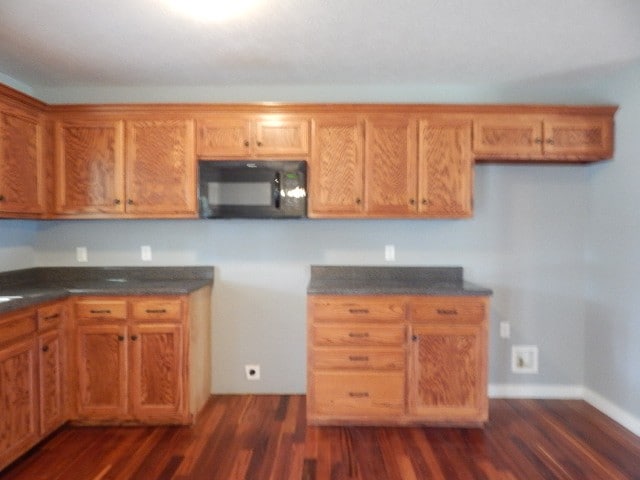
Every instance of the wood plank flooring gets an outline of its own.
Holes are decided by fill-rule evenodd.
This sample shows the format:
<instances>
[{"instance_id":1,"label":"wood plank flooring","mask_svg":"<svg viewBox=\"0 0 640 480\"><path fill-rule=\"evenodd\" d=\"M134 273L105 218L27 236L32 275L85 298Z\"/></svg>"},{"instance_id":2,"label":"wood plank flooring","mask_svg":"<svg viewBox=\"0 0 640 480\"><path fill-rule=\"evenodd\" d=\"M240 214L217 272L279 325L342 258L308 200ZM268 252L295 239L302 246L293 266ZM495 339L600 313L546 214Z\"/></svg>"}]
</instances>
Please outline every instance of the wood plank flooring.
<instances>
[{"instance_id":1,"label":"wood plank flooring","mask_svg":"<svg viewBox=\"0 0 640 480\"><path fill-rule=\"evenodd\" d=\"M490 400L490 423L484 430L447 428L306 427L304 396L250 395L212 396L194 427L126 427L120 428L64 427L0 474L0 478L8 480L104 480L109 479L180 480L419 480L436 479L440 480L633 479L640 480L640 439L582 401L546 400Z\"/></svg>"}]
</instances>

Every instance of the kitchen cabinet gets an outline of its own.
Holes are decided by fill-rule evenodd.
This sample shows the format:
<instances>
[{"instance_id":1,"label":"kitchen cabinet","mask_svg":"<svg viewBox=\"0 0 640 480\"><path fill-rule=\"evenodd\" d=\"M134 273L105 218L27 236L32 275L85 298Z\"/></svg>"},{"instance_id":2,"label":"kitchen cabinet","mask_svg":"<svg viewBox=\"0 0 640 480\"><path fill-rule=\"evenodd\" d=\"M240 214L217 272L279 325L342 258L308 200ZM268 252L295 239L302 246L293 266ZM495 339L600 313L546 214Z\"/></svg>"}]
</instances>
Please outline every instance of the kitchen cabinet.
<instances>
[{"instance_id":1,"label":"kitchen cabinet","mask_svg":"<svg viewBox=\"0 0 640 480\"><path fill-rule=\"evenodd\" d=\"M63 424L66 420L63 385L64 355L62 324L64 313L64 302L48 304L40 308L27 308L0 316L0 405L2 405L2 416L0 420L0 469L25 452L45 436Z\"/></svg>"},{"instance_id":2,"label":"kitchen cabinet","mask_svg":"<svg viewBox=\"0 0 640 480\"><path fill-rule=\"evenodd\" d=\"M77 397L75 401L75 421L87 424L114 424L131 423L154 424L187 424L192 422L197 411L201 408L209 394L208 365L210 361L208 327L207 323L210 288L203 288L188 296L136 297L95 297L77 298L74 302L76 347L74 361L76 372Z\"/></svg>"},{"instance_id":3,"label":"kitchen cabinet","mask_svg":"<svg viewBox=\"0 0 640 480\"><path fill-rule=\"evenodd\" d=\"M515 114L482 114L474 117L474 138L473 149L476 157L485 160L490 159L560 161L575 161L579 162L599 160L612 157L613 151L613 122L612 115L595 115Z\"/></svg>"},{"instance_id":4,"label":"kitchen cabinet","mask_svg":"<svg viewBox=\"0 0 640 480\"><path fill-rule=\"evenodd\" d=\"M410 116L389 114L330 118L314 121L314 145L310 170L309 216L318 217L390 217L411 218L441 217L454 218L467 217L472 215L473 161L471 149L471 121L469 117L443 116L434 115L417 121Z\"/></svg>"},{"instance_id":5,"label":"kitchen cabinet","mask_svg":"<svg viewBox=\"0 0 640 480\"><path fill-rule=\"evenodd\" d=\"M313 135L312 158L309 166L308 177L309 196L308 201L308 213L310 217L341 216L362 216L364 209L364 122L357 116L343 115L337 116L316 117L313 121Z\"/></svg>"},{"instance_id":6,"label":"kitchen cabinet","mask_svg":"<svg viewBox=\"0 0 640 480\"><path fill-rule=\"evenodd\" d=\"M55 133L56 157L56 213L62 215L72 214L76 216L175 217L196 217L196 194L195 129L193 120L167 119L157 118L150 120L101 119L87 114L56 122Z\"/></svg>"},{"instance_id":7,"label":"kitchen cabinet","mask_svg":"<svg viewBox=\"0 0 640 480\"><path fill-rule=\"evenodd\" d=\"M125 199L124 158L124 122L120 120L97 120L90 117L85 119L80 118L56 123L55 132L56 193L55 212L61 214L91 214L96 213L119 214L124 213L126 204Z\"/></svg>"},{"instance_id":8,"label":"kitchen cabinet","mask_svg":"<svg viewBox=\"0 0 640 480\"><path fill-rule=\"evenodd\" d=\"M9 106L0 102L0 216L20 216L31 217L43 215L45 208L45 193L42 130L41 114Z\"/></svg>"},{"instance_id":9,"label":"kitchen cabinet","mask_svg":"<svg viewBox=\"0 0 640 480\"><path fill-rule=\"evenodd\" d=\"M285 157L295 157L299 159L305 159L309 153L309 120L305 118L298 118L280 115L242 116L231 115L212 116L197 120L197 156L211 160L237 157L245 159L271 157L277 159Z\"/></svg>"},{"instance_id":10,"label":"kitchen cabinet","mask_svg":"<svg viewBox=\"0 0 640 480\"><path fill-rule=\"evenodd\" d=\"M308 299L308 370L307 419L310 424L331 425L353 424L376 425L407 425L414 424L480 426L488 420L487 381L487 297L450 297L375 295L310 295Z\"/></svg>"}]
</instances>

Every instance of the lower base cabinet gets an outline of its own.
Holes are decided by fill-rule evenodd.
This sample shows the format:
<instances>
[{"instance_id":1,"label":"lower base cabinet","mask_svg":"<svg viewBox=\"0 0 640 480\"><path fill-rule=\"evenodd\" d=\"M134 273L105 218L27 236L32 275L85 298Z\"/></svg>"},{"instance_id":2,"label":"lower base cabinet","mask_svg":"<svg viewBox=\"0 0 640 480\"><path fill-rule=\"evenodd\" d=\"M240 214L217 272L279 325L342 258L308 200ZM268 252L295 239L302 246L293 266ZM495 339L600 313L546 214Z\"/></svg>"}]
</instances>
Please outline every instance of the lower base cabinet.
<instances>
[{"instance_id":1,"label":"lower base cabinet","mask_svg":"<svg viewBox=\"0 0 640 480\"><path fill-rule=\"evenodd\" d=\"M487 377L487 351L488 297L450 296L446 297L424 296L338 296L311 295L308 299L308 372L307 419L310 424L325 425L357 424L370 425L406 425L417 424L436 425L481 426L488 420Z\"/></svg>"},{"instance_id":2,"label":"lower base cabinet","mask_svg":"<svg viewBox=\"0 0 640 480\"><path fill-rule=\"evenodd\" d=\"M78 297L73 302L75 323L72 335L75 339L72 363L75 367L74 389L76 393L73 418L76 422L86 424L190 424L210 393L209 372L210 366L209 341L209 306L210 288L205 288L189 296L137 297Z\"/></svg>"}]
</instances>

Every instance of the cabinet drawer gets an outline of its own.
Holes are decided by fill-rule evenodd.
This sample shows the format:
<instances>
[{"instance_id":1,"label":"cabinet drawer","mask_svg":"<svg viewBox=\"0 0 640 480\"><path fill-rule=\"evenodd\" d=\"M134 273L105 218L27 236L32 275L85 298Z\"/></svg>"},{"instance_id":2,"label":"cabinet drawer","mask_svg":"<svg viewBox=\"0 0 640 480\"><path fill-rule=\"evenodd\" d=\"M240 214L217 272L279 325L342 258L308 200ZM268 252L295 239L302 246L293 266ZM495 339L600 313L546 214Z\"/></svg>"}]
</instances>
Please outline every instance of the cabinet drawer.
<instances>
[{"instance_id":1,"label":"cabinet drawer","mask_svg":"<svg viewBox=\"0 0 640 480\"><path fill-rule=\"evenodd\" d=\"M76 318L81 319L109 319L122 320L126 319L127 304L125 300L104 300L78 300L75 304L75 310Z\"/></svg>"},{"instance_id":2,"label":"cabinet drawer","mask_svg":"<svg viewBox=\"0 0 640 480\"><path fill-rule=\"evenodd\" d=\"M313 384L312 388L315 393L312 407L315 414L324 415L347 415L355 417L386 417L390 415L402 415L404 411L404 372L313 372L311 380Z\"/></svg>"},{"instance_id":3,"label":"cabinet drawer","mask_svg":"<svg viewBox=\"0 0 640 480\"><path fill-rule=\"evenodd\" d=\"M179 299L150 299L148 300L137 300L133 302L131 306L132 314L132 318L139 320L180 320L182 317L182 301Z\"/></svg>"},{"instance_id":4,"label":"cabinet drawer","mask_svg":"<svg viewBox=\"0 0 640 480\"><path fill-rule=\"evenodd\" d=\"M320 346L368 346L403 345L406 339L405 332L405 326L392 324L383 325L375 324L358 324L349 325L335 324L316 324L312 325L313 344Z\"/></svg>"},{"instance_id":5,"label":"cabinet drawer","mask_svg":"<svg viewBox=\"0 0 640 480\"><path fill-rule=\"evenodd\" d=\"M310 312L312 317L316 320L337 321L341 320L354 321L369 321L373 320L396 321L404 321L406 312L405 299L401 297L386 297L382 296L376 297L327 297L318 296L310 298Z\"/></svg>"},{"instance_id":6,"label":"cabinet drawer","mask_svg":"<svg viewBox=\"0 0 640 480\"><path fill-rule=\"evenodd\" d=\"M485 317L486 304L485 300L475 297L459 297L449 297L427 298L416 300L411 304L410 311L411 320L416 321L424 321L438 323L458 323L481 322Z\"/></svg>"},{"instance_id":7,"label":"cabinet drawer","mask_svg":"<svg viewBox=\"0 0 640 480\"><path fill-rule=\"evenodd\" d=\"M0 320L0 343L8 342L25 335L36 332L36 320L35 311L26 311L26 312L9 315L1 319Z\"/></svg>"},{"instance_id":8,"label":"cabinet drawer","mask_svg":"<svg viewBox=\"0 0 640 480\"><path fill-rule=\"evenodd\" d=\"M45 330L58 327L64 321L65 308L64 304L56 304L44 307L37 308L37 318L38 330Z\"/></svg>"},{"instance_id":9,"label":"cabinet drawer","mask_svg":"<svg viewBox=\"0 0 640 480\"><path fill-rule=\"evenodd\" d=\"M329 347L319 347L313 349L313 359L312 368L317 369L364 369L387 370L403 370L405 366L405 359L406 355L404 349L398 348L392 349L386 348L365 349L361 348Z\"/></svg>"}]
</instances>

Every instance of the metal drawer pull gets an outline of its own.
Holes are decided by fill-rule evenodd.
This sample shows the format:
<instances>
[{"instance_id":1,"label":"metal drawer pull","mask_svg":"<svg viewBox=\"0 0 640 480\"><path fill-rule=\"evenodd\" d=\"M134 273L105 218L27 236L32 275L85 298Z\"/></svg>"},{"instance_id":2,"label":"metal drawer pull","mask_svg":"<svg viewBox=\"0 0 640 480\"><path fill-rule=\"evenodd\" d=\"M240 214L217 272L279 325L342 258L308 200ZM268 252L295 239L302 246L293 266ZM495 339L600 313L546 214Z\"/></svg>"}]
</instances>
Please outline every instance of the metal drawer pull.
<instances>
[{"instance_id":1,"label":"metal drawer pull","mask_svg":"<svg viewBox=\"0 0 640 480\"><path fill-rule=\"evenodd\" d=\"M361 309L351 308L353 309L349 309L349 313L354 314L366 314L370 313L369 310L370 309Z\"/></svg>"},{"instance_id":2,"label":"metal drawer pull","mask_svg":"<svg viewBox=\"0 0 640 480\"><path fill-rule=\"evenodd\" d=\"M455 309L438 309L436 310L439 315L458 315L458 311Z\"/></svg>"},{"instance_id":3,"label":"metal drawer pull","mask_svg":"<svg viewBox=\"0 0 640 480\"><path fill-rule=\"evenodd\" d=\"M48 352L49 348L49 346L48 345L44 345L42 348L43 353L44 352Z\"/></svg>"},{"instance_id":4,"label":"metal drawer pull","mask_svg":"<svg viewBox=\"0 0 640 480\"><path fill-rule=\"evenodd\" d=\"M350 355L349 358L350 361L369 361L369 357L365 355Z\"/></svg>"},{"instance_id":5,"label":"metal drawer pull","mask_svg":"<svg viewBox=\"0 0 640 480\"><path fill-rule=\"evenodd\" d=\"M60 314L58 313L57 313L47 316L44 317L44 320L52 320L60 317Z\"/></svg>"},{"instance_id":6,"label":"metal drawer pull","mask_svg":"<svg viewBox=\"0 0 640 480\"><path fill-rule=\"evenodd\" d=\"M95 314L110 314L111 312L111 310L109 309L106 309L102 310L90 310L90 313Z\"/></svg>"},{"instance_id":7,"label":"metal drawer pull","mask_svg":"<svg viewBox=\"0 0 640 480\"><path fill-rule=\"evenodd\" d=\"M361 332L363 333L355 332L350 332L349 335L349 337L354 338L367 338L369 337L369 333L367 332Z\"/></svg>"},{"instance_id":8,"label":"metal drawer pull","mask_svg":"<svg viewBox=\"0 0 640 480\"><path fill-rule=\"evenodd\" d=\"M167 310L165 309L145 309L146 313L151 313L149 314L158 313L167 313Z\"/></svg>"},{"instance_id":9,"label":"metal drawer pull","mask_svg":"<svg viewBox=\"0 0 640 480\"><path fill-rule=\"evenodd\" d=\"M349 392L349 396L353 398L365 398L369 397L369 393L367 392Z\"/></svg>"}]
</instances>

